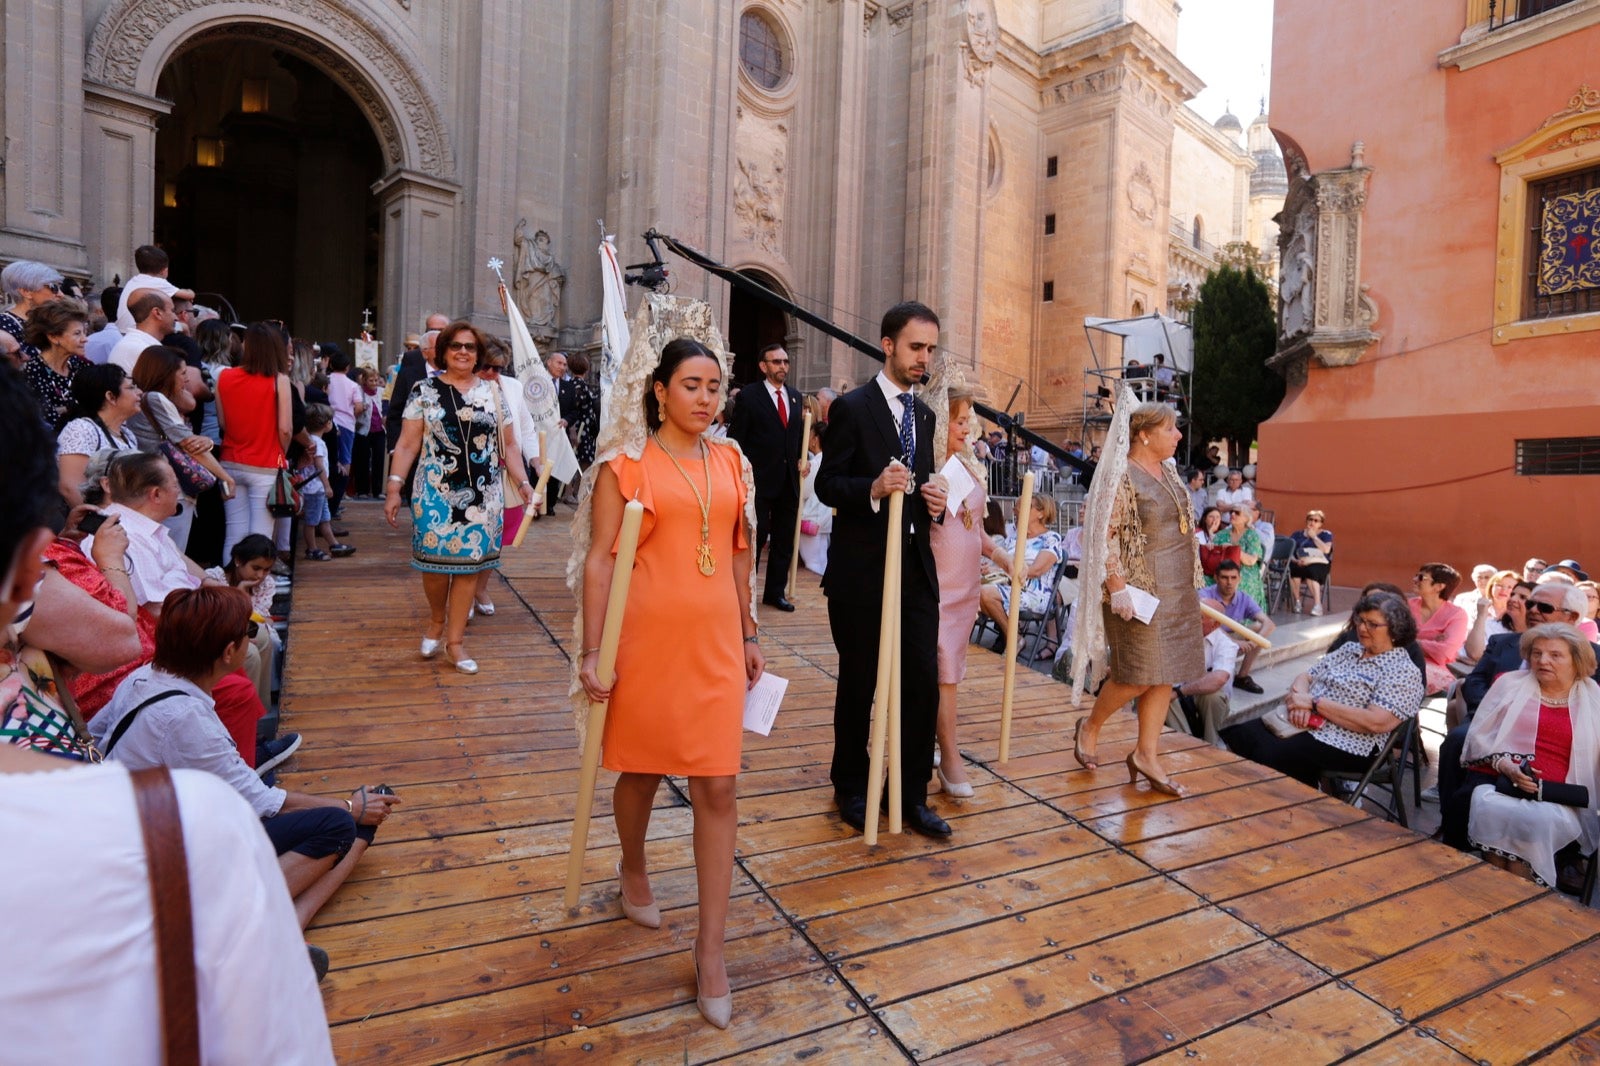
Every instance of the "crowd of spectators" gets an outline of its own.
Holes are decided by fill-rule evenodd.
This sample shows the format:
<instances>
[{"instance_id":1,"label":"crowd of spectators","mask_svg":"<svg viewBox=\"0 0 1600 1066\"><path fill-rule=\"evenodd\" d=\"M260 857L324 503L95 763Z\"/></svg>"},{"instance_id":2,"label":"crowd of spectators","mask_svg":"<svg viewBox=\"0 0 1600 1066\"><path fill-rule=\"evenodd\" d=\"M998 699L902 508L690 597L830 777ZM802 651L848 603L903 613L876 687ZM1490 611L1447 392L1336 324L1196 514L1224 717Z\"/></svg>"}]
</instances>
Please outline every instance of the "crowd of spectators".
<instances>
[{"instance_id":1,"label":"crowd of spectators","mask_svg":"<svg viewBox=\"0 0 1600 1066\"><path fill-rule=\"evenodd\" d=\"M300 747L300 736L277 731L275 681L295 558L287 549L296 520L307 526L308 559L326 558L312 538L323 535L336 555L354 550L335 539L328 510L279 517L267 505L280 468L310 469L319 489L342 487L353 472L365 493L381 486L384 447L364 449L365 472L354 471L357 438L383 435L382 396L376 376L357 374L336 348L313 362L315 373L303 384L290 379L292 338L277 322L232 327L187 305L192 296L170 284L103 292L93 314L64 291L59 273L25 262L0 273L11 305L0 317L0 351L13 366L0 365L0 458L6 465L0 630L0 822L11 842L10 801L40 778L101 783L80 789L124 805L109 821L138 833L126 772L157 766L174 771L189 847L222 834L239 840L189 860L197 911L197 954L226 954L206 941L210 906L228 911L256 955L201 972L201 983L228 984L228 964L254 972L283 957L285 935L299 960L287 972L238 978L262 990L311 989L310 1007L321 1015L314 988L328 958L296 935L348 877L399 797L376 782L346 796L320 796L276 787L277 768ZM307 392L331 373L339 406L306 405ZM139 249L140 275L164 281L164 258ZM320 1061L273 1051L280 1039L247 1043L270 1061ZM228 900L205 901L200 891L232 883ZM298 1039L325 1050L326 1028ZM48 870L80 883L76 867L56 864ZM85 777L21 772L62 767ZM114 982L116 967L87 970ZM257 830L238 831L240 809ZM137 835L119 845L142 855ZM118 310L128 317L128 331L116 330ZM264 881L262 854L277 867Z\"/></svg>"}]
</instances>

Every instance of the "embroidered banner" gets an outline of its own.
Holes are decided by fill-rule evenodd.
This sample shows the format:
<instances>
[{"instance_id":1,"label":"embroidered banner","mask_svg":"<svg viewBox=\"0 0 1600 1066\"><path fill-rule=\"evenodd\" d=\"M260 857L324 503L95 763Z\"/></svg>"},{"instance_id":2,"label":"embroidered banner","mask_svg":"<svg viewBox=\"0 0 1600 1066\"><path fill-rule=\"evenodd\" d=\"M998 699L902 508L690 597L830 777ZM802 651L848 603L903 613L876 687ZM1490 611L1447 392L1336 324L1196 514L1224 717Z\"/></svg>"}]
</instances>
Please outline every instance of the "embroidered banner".
<instances>
[{"instance_id":1,"label":"embroidered banner","mask_svg":"<svg viewBox=\"0 0 1600 1066\"><path fill-rule=\"evenodd\" d=\"M1600 188L1586 192L1556 197L1545 202L1541 224L1541 244L1538 278L1538 294L1544 296L1600 288L1600 249L1596 249L1596 236L1600 229Z\"/></svg>"}]
</instances>

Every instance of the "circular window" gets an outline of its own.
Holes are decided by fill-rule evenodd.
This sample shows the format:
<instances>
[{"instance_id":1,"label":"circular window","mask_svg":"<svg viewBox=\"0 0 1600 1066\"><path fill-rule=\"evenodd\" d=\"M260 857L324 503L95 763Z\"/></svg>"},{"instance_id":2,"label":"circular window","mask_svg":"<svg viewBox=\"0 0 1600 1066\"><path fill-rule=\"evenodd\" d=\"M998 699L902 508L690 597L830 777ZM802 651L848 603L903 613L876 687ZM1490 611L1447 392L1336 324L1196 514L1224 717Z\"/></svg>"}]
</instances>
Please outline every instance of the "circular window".
<instances>
[{"instance_id":1,"label":"circular window","mask_svg":"<svg viewBox=\"0 0 1600 1066\"><path fill-rule=\"evenodd\" d=\"M745 73L759 86L767 90L776 89L786 77L788 69L784 47L778 31L768 19L758 12L751 11L742 15L740 30L740 60Z\"/></svg>"}]
</instances>

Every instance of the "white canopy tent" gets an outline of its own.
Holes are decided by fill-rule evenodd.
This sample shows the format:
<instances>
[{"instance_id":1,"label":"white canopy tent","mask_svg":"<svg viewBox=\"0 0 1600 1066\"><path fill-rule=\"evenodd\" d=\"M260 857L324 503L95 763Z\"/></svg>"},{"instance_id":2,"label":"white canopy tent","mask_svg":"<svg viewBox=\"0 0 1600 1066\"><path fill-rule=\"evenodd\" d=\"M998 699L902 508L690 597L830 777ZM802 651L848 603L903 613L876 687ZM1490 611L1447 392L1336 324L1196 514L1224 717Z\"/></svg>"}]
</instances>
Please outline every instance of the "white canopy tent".
<instances>
[{"instance_id":1,"label":"white canopy tent","mask_svg":"<svg viewBox=\"0 0 1600 1066\"><path fill-rule=\"evenodd\" d=\"M1144 367L1153 365L1155 355L1163 354L1165 364L1177 372L1188 374L1193 372L1193 343L1192 332L1189 326L1161 314L1152 314L1133 318L1117 319L1090 316L1085 318L1084 327L1097 368L1108 369L1095 344L1095 331L1122 338L1120 361L1112 365L1126 366L1135 360Z\"/></svg>"}]
</instances>

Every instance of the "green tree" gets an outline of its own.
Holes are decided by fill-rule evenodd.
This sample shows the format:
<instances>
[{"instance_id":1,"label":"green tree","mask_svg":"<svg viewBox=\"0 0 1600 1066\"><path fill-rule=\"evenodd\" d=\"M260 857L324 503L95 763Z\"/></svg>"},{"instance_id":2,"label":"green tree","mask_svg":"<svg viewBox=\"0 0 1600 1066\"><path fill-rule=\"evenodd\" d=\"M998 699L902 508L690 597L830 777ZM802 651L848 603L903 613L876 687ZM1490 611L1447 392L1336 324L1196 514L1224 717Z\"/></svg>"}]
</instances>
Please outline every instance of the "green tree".
<instances>
[{"instance_id":1,"label":"green tree","mask_svg":"<svg viewBox=\"0 0 1600 1066\"><path fill-rule=\"evenodd\" d=\"M1225 263L1208 275L1197 296L1191 319L1194 347L1194 372L1191 389L1191 413L1197 444L1204 440L1227 440L1232 456L1242 456L1255 439L1259 424L1273 414L1284 397L1285 381L1265 364L1276 348L1277 324L1269 288L1251 265L1240 269Z\"/></svg>"}]
</instances>

